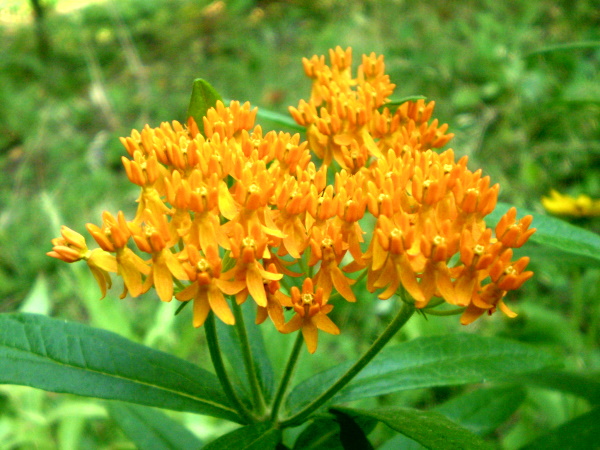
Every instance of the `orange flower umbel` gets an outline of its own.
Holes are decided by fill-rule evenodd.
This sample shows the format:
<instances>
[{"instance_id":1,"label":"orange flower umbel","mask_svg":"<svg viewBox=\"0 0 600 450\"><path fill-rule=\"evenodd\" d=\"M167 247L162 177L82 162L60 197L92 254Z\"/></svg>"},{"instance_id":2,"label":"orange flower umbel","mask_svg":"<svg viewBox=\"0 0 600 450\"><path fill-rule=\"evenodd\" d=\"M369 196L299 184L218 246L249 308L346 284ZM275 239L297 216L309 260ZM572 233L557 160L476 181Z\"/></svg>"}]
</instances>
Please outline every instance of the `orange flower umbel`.
<instances>
[{"instance_id":1,"label":"orange flower umbel","mask_svg":"<svg viewBox=\"0 0 600 450\"><path fill-rule=\"evenodd\" d=\"M110 271L123 277L126 292L136 297L154 287L161 300L194 301L194 326L202 325L211 309L225 324L235 323L227 297L234 296L239 305L250 295L257 307L257 324L269 317L276 328L285 333L301 329L311 354L317 347L317 329L336 334L340 331L326 315L334 308L327 300L338 295L351 302L366 301L355 294L356 280L366 274L366 288L385 300L402 291L409 293L418 308L427 308L434 296L465 309L461 321L464 325L498 308L513 316L503 301L508 291L518 289L533 273L526 270L528 257L512 260L514 248L521 247L533 233L530 216L518 220L512 208L492 230L483 219L495 208L499 188L480 172L467 169L467 156L456 160L453 150L438 151L454 136L433 117L434 103L421 100L393 106L389 99L395 88L386 74L383 56L364 55L354 77L352 69L352 51L339 48L330 51L330 65L323 56L303 60L305 73L313 80L310 98L289 109L296 122L306 128L306 142L298 135L272 131L266 133L254 123L257 111L247 103L216 104L203 119L203 135L191 117L186 126L176 121L134 132L121 140L129 156L121 158L130 181L140 187L137 212L131 220L104 212L102 226L86 226L100 248L89 250L82 236L64 226L49 255L67 262L86 260L104 295L111 284ZM333 184L326 184L330 166L336 171ZM285 323L285 308L295 310L294 318ZM293 283L296 276L304 276L302 290Z\"/></svg>"}]
</instances>

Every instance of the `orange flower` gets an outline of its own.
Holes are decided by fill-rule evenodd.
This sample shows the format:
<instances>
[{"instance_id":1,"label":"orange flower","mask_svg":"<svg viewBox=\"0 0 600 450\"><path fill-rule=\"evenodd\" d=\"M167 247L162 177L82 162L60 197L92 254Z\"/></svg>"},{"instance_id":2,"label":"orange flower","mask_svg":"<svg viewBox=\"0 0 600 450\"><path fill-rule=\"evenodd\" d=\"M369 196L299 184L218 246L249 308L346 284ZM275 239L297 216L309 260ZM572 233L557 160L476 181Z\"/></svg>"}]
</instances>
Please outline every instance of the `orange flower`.
<instances>
[{"instance_id":1,"label":"orange flower","mask_svg":"<svg viewBox=\"0 0 600 450\"><path fill-rule=\"evenodd\" d=\"M85 239L82 235L63 225L61 228L61 233L62 237L52 239L53 248L51 252L47 252L47 255L61 260L70 263L78 261L84 258L88 250Z\"/></svg>"},{"instance_id":2,"label":"orange flower","mask_svg":"<svg viewBox=\"0 0 600 450\"><path fill-rule=\"evenodd\" d=\"M324 295L327 299L331 294L333 287L347 300L354 303L356 299L350 286L356 281L346 277L339 266L347 250L347 245L342 241L342 237L337 227L330 225L324 234L319 228L313 228L310 241L311 251L311 258L308 262L309 266L313 266L320 262L321 264L317 273L314 277L314 281L316 286L323 289Z\"/></svg>"},{"instance_id":3,"label":"orange flower","mask_svg":"<svg viewBox=\"0 0 600 450\"><path fill-rule=\"evenodd\" d=\"M284 325L285 321L283 313L283 307L291 307L293 306L289 297L281 292L279 281L272 280L265 283L266 289L267 303L267 307L258 306L257 311L256 324L260 324L264 322L267 316L269 316L278 330L281 330ZM268 269L268 271L277 275L277 269L274 263L270 263Z\"/></svg>"},{"instance_id":4,"label":"orange flower","mask_svg":"<svg viewBox=\"0 0 600 450\"><path fill-rule=\"evenodd\" d=\"M91 272L99 286L102 293L101 299L106 296L107 289L112 286L112 281L108 272L117 272L117 265L115 256L99 248L92 250L88 250L84 236L65 226L61 226L61 231L62 237L53 239L52 238L53 250L46 255L71 263L81 260L85 260Z\"/></svg>"},{"instance_id":5,"label":"orange flower","mask_svg":"<svg viewBox=\"0 0 600 450\"><path fill-rule=\"evenodd\" d=\"M528 229L533 219L532 215L525 216L516 223L516 208L512 207L507 212L500 220L495 230L496 235L503 245L510 248L518 248L522 246L536 230L536 228Z\"/></svg>"},{"instance_id":6,"label":"orange flower","mask_svg":"<svg viewBox=\"0 0 600 450\"><path fill-rule=\"evenodd\" d=\"M260 262L262 258L270 258L271 255L267 247L268 241L266 235L257 223L253 225L249 235L245 234L243 228L239 223L235 223L231 240L231 255L236 261L236 266L221 276L225 279L234 279L235 281L244 283L244 287L237 295L238 304L243 303L246 299L247 295L250 294L259 307L267 307L267 296L264 283L266 281L275 281L280 280L284 275L270 272L264 269Z\"/></svg>"},{"instance_id":7,"label":"orange flower","mask_svg":"<svg viewBox=\"0 0 600 450\"><path fill-rule=\"evenodd\" d=\"M340 333L339 329L331 320L327 315L333 310L333 305L327 304L327 299L322 288L317 288L315 293L313 282L310 278L306 278L303 283L301 292L295 285L291 290L291 302L295 313L294 317L279 330L284 333L290 333L301 329L305 341L308 349L311 354L315 352L317 348L318 338L318 330L324 331L330 334L336 335Z\"/></svg>"},{"instance_id":8,"label":"orange flower","mask_svg":"<svg viewBox=\"0 0 600 450\"><path fill-rule=\"evenodd\" d=\"M141 251L148 253L152 255L152 262L151 269L144 283L143 290L147 291L153 284L160 299L165 302L171 302L173 295L173 277L179 280L187 280L188 277L180 262L170 250L173 244L169 231L168 224L164 215L154 216L150 210L146 210L145 219L145 223L141 226L134 223L128 224L134 240Z\"/></svg>"},{"instance_id":9,"label":"orange flower","mask_svg":"<svg viewBox=\"0 0 600 450\"><path fill-rule=\"evenodd\" d=\"M202 326L211 310L225 323L230 325L234 324L235 320L224 295L234 295L244 287L244 283L231 283L221 279L221 260L218 255L217 247L213 244L208 246L205 257L201 255L196 247L192 245L186 247L188 262L184 266L188 276L193 283L175 295L179 301L188 301L193 299L194 303L193 322L194 327Z\"/></svg>"},{"instance_id":10,"label":"orange flower","mask_svg":"<svg viewBox=\"0 0 600 450\"><path fill-rule=\"evenodd\" d=\"M93 224L86 224L88 230L103 250L116 253L117 273L124 279L124 291L121 297L123 298L129 291L134 298L144 292L142 281L142 275L148 275L152 269L145 262L130 249L126 246L131 234L126 221L122 212L118 212L118 218L116 219L107 210L103 214L103 226L101 228Z\"/></svg>"},{"instance_id":11,"label":"orange flower","mask_svg":"<svg viewBox=\"0 0 600 450\"><path fill-rule=\"evenodd\" d=\"M512 249L507 249L497 260L492 266L489 272L492 282L483 287L480 291L475 292L471 302L466 309L461 317L461 323L465 325L470 323L487 311L490 315L498 306L508 317L512 318L517 315L507 307L502 300L506 294L508 290L514 290L520 288L524 282L533 276L533 271L524 271L529 261L529 257L523 257L511 264L512 253Z\"/></svg>"},{"instance_id":12,"label":"orange flower","mask_svg":"<svg viewBox=\"0 0 600 450\"><path fill-rule=\"evenodd\" d=\"M388 299L397 292L401 284L419 305L424 305L426 301L411 264L411 257L408 251L415 241L415 228L410 225L409 217L404 214L399 217L399 221L395 223L384 216L380 216L375 233L376 237L372 241L370 251L364 257L372 261L367 279L367 286L370 291L380 288L386 288L378 297L382 299Z\"/></svg>"}]
</instances>

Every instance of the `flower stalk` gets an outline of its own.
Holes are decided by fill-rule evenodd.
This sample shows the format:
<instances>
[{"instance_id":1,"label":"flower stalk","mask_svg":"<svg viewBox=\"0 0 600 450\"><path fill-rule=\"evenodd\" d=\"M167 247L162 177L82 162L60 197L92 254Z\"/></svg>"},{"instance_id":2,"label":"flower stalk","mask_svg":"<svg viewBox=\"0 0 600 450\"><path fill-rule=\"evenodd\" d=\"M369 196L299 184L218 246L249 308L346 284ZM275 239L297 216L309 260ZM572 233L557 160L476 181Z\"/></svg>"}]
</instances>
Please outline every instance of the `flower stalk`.
<instances>
[{"instance_id":1,"label":"flower stalk","mask_svg":"<svg viewBox=\"0 0 600 450\"><path fill-rule=\"evenodd\" d=\"M247 374L252 396L255 414L259 417L263 416L266 410L266 406L264 397L258 377L251 350L251 345L249 340L243 315L240 305L233 301L233 311L235 319L235 327L238 334L241 349Z\"/></svg>"},{"instance_id":2,"label":"flower stalk","mask_svg":"<svg viewBox=\"0 0 600 450\"><path fill-rule=\"evenodd\" d=\"M303 338L301 333L298 333L295 340L277 390L271 410L271 419L274 423L277 419L280 408L290 382L295 370L296 365L298 361L303 342Z\"/></svg>"},{"instance_id":3,"label":"flower stalk","mask_svg":"<svg viewBox=\"0 0 600 450\"><path fill-rule=\"evenodd\" d=\"M412 316L415 310L415 306L404 301L398 313L378 338L373 343L367 351L329 388L300 411L291 417L280 422L281 427L289 427L296 426L302 423L314 412L322 406L348 384L374 358Z\"/></svg>"},{"instance_id":4,"label":"flower stalk","mask_svg":"<svg viewBox=\"0 0 600 450\"><path fill-rule=\"evenodd\" d=\"M214 313L210 312L204 324L206 337L210 355L216 375L220 382L225 394L242 419L247 423L256 423L257 420L251 411L249 411L240 399L234 389L227 372L225 366L220 348L216 327Z\"/></svg>"}]
</instances>

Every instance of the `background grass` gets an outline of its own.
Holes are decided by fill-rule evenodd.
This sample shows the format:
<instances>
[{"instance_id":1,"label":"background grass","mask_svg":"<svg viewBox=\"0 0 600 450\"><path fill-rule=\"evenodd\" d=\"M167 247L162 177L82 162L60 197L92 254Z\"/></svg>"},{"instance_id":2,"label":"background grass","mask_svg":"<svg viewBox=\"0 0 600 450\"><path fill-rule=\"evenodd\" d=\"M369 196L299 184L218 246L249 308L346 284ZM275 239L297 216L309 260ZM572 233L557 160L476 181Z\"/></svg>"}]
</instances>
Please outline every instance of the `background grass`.
<instances>
[{"instance_id":1,"label":"background grass","mask_svg":"<svg viewBox=\"0 0 600 450\"><path fill-rule=\"evenodd\" d=\"M457 135L450 145L458 155L469 154L471 170L479 167L501 185L501 199L543 214L539 199L551 189L600 198L600 11L594 1L430 1L426 2L335 0L258 1L138 0L96 2L85 6L64 0L45 1L45 19L35 23L27 1L0 0L0 311L28 310L87 322L206 365L203 333L193 329L189 310L174 318L175 304L162 304L151 294L139 299L118 300L119 285L100 303L98 290L83 267L67 266L45 256L62 223L82 232L86 222L99 222L101 210L134 212L137 189L128 183L119 159L124 152L117 138L137 129L176 119L183 121L193 78L207 78L225 98L241 100L282 113L309 94L310 83L301 70L301 57L327 53L328 48L353 46L355 63L362 53L384 53L388 74L397 85L395 96L423 95L437 103L435 115ZM526 341L566 357L568 369L597 376L600 365L600 267L558 254L549 254L532 247L521 252L531 254L535 277L507 301L520 315L512 321L497 314L464 329L452 318L412 319L403 337L471 331ZM0 441L9 448L126 448L130 445L99 402L16 387L0 387ZM517 448L540 434L590 409L586 401L558 392L530 388L522 405L505 426L487 437L505 448ZM328 366L333 354L338 361L354 356L367 342L352 337L377 335L389 316L390 303L359 302L356 306L341 305L333 312L344 333L341 338L325 336L315 357L303 357L303 375ZM400 393L377 401L425 407L440 404L463 388ZM210 439L231 426L213 419L177 414L195 433ZM265 327L267 342L284 342L270 348L276 361L284 360L290 340ZM574 223L596 232L600 231L599 219L583 218ZM390 435L379 427L371 436L379 444Z\"/></svg>"}]
</instances>

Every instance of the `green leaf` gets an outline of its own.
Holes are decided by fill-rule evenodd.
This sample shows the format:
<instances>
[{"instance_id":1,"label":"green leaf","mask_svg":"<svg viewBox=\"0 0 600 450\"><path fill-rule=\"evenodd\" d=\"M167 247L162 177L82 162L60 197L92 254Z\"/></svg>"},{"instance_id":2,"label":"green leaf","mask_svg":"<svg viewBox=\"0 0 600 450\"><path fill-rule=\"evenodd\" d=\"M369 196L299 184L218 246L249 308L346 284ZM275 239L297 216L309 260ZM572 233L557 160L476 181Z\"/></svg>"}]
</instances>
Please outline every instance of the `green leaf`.
<instances>
[{"instance_id":1,"label":"green leaf","mask_svg":"<svg viewBox=\"0 0 600 450\"><path fill-rule=\"evenodd\" d=\"M325 448L329 450L344 450L340 436L340 422L330 417L322 417L320 416L313 419L309 425L299 435L294 444L293 450L319 450ZM354 421L361 429L366 436L373 430L377 423L374 419L366 417L356 417Z\"/></svg>"},{"instance_id":2,"label":"green leaf","mask_svg":"<svg viewBox=\"0 0 600 450\"><path fill-rule=\"evenodd\" d=\"M380 112L384 110L384 108L388 108L391 112L395 112L399 106L407 102L415 102L419 100L426 100L426 96L420 95L415 95L411 96L407 96L399 99L390 99L390 102L386 103L379 108Z\"/></svg>"},{"instance_id":3,"label":"green leaf","mask_svg":"<svg viewBox=\"0 0 600 450\"><path fill-rule=\"evenodd\" d=\"M222 100L222 98L210 83L203 79L197 78L193 83L192 93L189 106L187 112L187 118L193 117L199 129L201 134L204 134L204 124L203 119L210 108L215 107L218 100Z\"/></svg>"},{"instance_id":4,"label":"green leaf","mask_svg":"<svg viewBox=\"0 0 600 450\"><path fill-rule=\"evenodd\" d=\"M542 371L518 376L515 380L521 382L543 388L561 391L575 395L585 399L594 405L600 404L600 381L581 374L561 371L552 371Z\"/></svg>"},{"instance_id":5,"label":"green leaf","mask_svg":"<svg viewBox=\"0 0 600 450\"><path fill-rule=\"evenodd\" d=\"M251 302L246 302L241 306L250 345L255 369L258 375L260 385L267 401L269 401L274 396L275 380L272 365L267 353L262 333L262 329L254 324L255 320L256 309ZM239 338L235 328L217 320L217 327L220 345L230 364L235 368L234 372L236 381L244 387L246 398L250 392L249 377L245 366Z\"/></svg>"},{"instance_id":6,"label":"green leaf","mask_svg":"<svg viewBox=\"0 0 600 450\"><path fill-rule=\"evenodd\" d=\"M281 430L275 429L268 423L257 423L259 424L250 425L239 428L215 440L204 447L205 450L228 450L232 449L239 450L270 450L275 449L278 444L281 440Z\"/></svg>"},{"instance_id":7,"label":"green leaf","mask_svg":"<svg viewBox=\"0 0 600 450\"><path fill-rule=\"evenodd\" d=\"M276 125L285 127L298 132L303 132L307 129L297 123L289 116L285 115L272 111L263 108L259 108L257 114L257 118L264 120L274 123Z\"/></svg>"},{"instance_id":8,"label":"green leaf","mask_svg":"<svg viewBox=\"0 0 600 450\"><path fill-rule=\"evenodd\" d=\"M112 417L128 438L134 443L136 448L142 450L160 450L198 449L202 446L202 442L184 426L158 410L146 407L117 402L108 402L108 408Z\"/></svg>"},{"instance_id":9,"label":"green leaf","mask_svg":"<svg viewBox=\"0 0 600 450\"><path fill-rule=\"evenodd\" d=\"M544 246L555 248L567 253L582 256L600 261L600 235L552 217L541 214L534 213L523 208L517 208L518 217L531 214L534 218L532 226L537 228L537 232L532 235L530 240ZM512 205L504 203L498 203L496 209L488 217L490 220L489 224L496 224Z\"/></svg>"},{"instance_id":10,"label":"green leaf","mask_svg":"<svg viewBox=\"0 0 600 450\"><path fill-rule=\"evenodd\" d=\"M476 450L492 448L488 443L478 436L449 420L440 413L431 411L421 411L409 408L391 407L368 410L349 408L335 408L352 416L367 416L377 420L428 448L439 450L453 450L457 449L466 450L472 449Z\"/></svg>"},{"instance_id":11,"label":"green leaf","mask_svg":"<svg viewBox=\"0 0 600 450\"><path fill-rule=\"evenodd\" d=\"M525 392L521 387L513 386L501 386L477 390L454 398L433 409L456 423L479 435L485 435L491 433L511 417L522 403L526 396Z\"/></svg>"},{"instance_id":12,"label":"green leaf","mask_svg":"<svg viewBox=\"0 0 600 450\"><path fill-rule=\"evenodd\" d=\"M32 314L1 314L0 319L0 383L24 385L55 392L118 400L182 411L187 411L219 417L236 422L240 420L234 410L228 403L217 379L213 374L179 358L154 350L110 332L79 324Z\"/></svg>"},{"instance_id":13,"label":"green leaf","mask_svg":"<svg viewBox=\"0 0 600 450\"><path fill-rule=\"evenodd\" d=\"M596 48L600 48L600 41L582 41L580 42L576 42L561 44L557 44L543 47L532 51L524 55L526 58L531 56L560 51L569 51L584 49Z\"/></svg>"},{"instance_id":14,"label":"green leaf","mask_svg":"<svg viewBox=\"0 0 600 450\"><path fill-rule=\"evenodd\" d=\"M372 450L373 446L367 438L366 434L353 417L340 410L332 409L329 411L335 416L340 428L340 440L344 449L345 450L350 450L358 448L366 450Z\"/></svg>"},{"instance_id":15,"label":"green leaf","mask_svg":"<svg viewBox=\"0 0 600 450\"><path fill-rule=\"evenodd\" d=\"M339 436L340 430L339 423L333 419L317 417L300 433L295 442L293 450L319 450L325 448L329 450L343 450Z\"/></svg>"},{"instance_id":16,"label":"green leaf","mask_svg":"<svg viewBox=\"0 0 600 450\"><path fill-rule=\"evenodd\" d=\"M521 449L523 450L570 449L574 450L593 449L598 449L598 425L600 422L600 406L558 427L536 439Z\"/></svg>"},{"instance_id":17,"label":"green leaf","mask_svg":"<svg viewBox=\"0 0 600 450\"><path fill-rule=\"evenodd\" d=\"M517 342L468 334L449 335L418 338L408 342L386 348L350 383L333 398L331 403L336 404L362 398L373 397L403 390L483 382L503 378L511 375L536 371L558 363L553 357L534 348ZM293 389L288 398L287 405L293 411L297 411L310 401L329 387L350 366L350 361L320 373L302 382Z\"/></svg>"}]
</instances>

